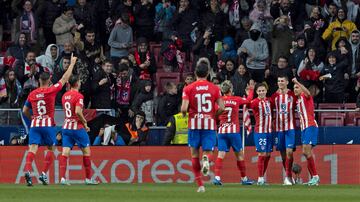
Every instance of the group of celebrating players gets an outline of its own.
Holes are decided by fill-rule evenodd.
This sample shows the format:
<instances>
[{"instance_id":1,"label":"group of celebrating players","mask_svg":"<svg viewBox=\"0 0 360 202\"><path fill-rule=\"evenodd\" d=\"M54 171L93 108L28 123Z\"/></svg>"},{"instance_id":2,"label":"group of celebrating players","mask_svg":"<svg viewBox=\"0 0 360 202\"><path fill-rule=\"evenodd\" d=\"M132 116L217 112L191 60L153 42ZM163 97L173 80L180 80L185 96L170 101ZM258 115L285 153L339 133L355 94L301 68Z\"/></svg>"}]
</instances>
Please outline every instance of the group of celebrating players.
<instances>
[{"instance_id":1,"label":"group of celebrating players","mask_svg":"<svg viewBox=\"0 0 360 202\"><path fill-rule=\"evenodd\" d=\"M72 75L74 65L76 64L77 58L71 55L71 63L67 70L59 81L55 85L50 85L50 74L46 72L41 73L39 80L40 87L30 93L23 108L23 112L28 119L31 120L31 124L29 134L29 149L26 157L25 172L25 179L28 186L33 186L31 174L32 164L39 145L46 145L48 149L45 157L43 170L38 179L45 185L49 184L47 173L54 159L54 154L56 139L56 133L54 117L55 107L55 101L56 95L63 87L68 82L70 89L62 96L62 103L65 115L65 119L62 130L62 155L60 158L60 183L64 185L71 185L66 178L66 172L68 159L71 149L75 143L79 146L83 153L83 163L85 170L85 184L90 185L97 185L98 183L95 179L91 179L92 171L90 157L90 142L88 134L89 128L83 114L83 96L79 91L81 83L78 75Z\"/></svg>"},{"instance_id":2,"label":"group of celebrating players","mask_svg":"<svg viewBox=\"0 0 360 202\"><path fill-rule=\"evenodd\" d=\"M237 165L241 175L241 183L244 185L250 185L255 183L246 176L242 139L240 134L239 111L240 105L247 104L253 111L256 123L254 134L254 139L258 156L258 178L257 185L267 185L264 176L267 169L273 146L273 135L275 135L275 144L277 149L281 155L286 175L284 179L284 185L291 185L295 184L292 174L293 156L293 152L296 146L295 141L295 110L299 113L301 133L301 138L303 153L307 160L308 168L311 178L307 185L312 186L318 186L320 179L316 170L312 149L317 143L318 127L314 117L314 106L313 99L308 89L294 78L292 81L294 84L294 92L287 88L289 82L286 76L278 76L278 90L270 97L266 97L267 91L266 85L262 83L255 84L249 83L247 98L236 97L232 95L233 88L231 82L225 80L221 85L221 89L217 86L207 80L210 67L209 62L205 59L200 59L196 66L195 73L197 81L184 88L181 110L184 115L189 111L188 135L188 139L192 160L192 167L196 182L198 186L197 192L205 192L205 188L201 177L201 173L206 177L209 173L214 148L217 141L218 155L215 161L215 177L212 184L218 185L222 185L221 176L222 163L226 153L231 147L236 155ZM202 146L202 166L200 165L199 150ZM253 99L254 91L258 97ZM219 127L217 127L217 122L219 122Z\"/></svg>"},{"instance_id":3,"label":"group of celebrating players","mask_svg":"<svg viewBox=\"0 0 360 202\"><path fill-rule=\"evenodd\" d=\"M300 117L301 137L303 153L307 159L309 172L312 177L307 184L311 186L318 185L320 180L316 170L312 150L317 143L318 127L314 117L314 106L313 99L308 89L295 79L291 80L294 84L294 93L287 88L289 82L287 76L279 76L278 81L278 91L270 97L266 97L267 91L266 85L262 83L249 85L247 98L233 96L233 88L231 82L226 81L221 84L221 89L207 80L210 68L209 62L202 58L196 65L195 73L197 77L197 81L185 87L183 92L181 110L184 115L189 111L188 139L192 160L192 166L199 192L206 192L201 176L201 172L205 176L210 172L210 163L216 143L219 151L215 164L215 177L213 183L217 185L222 185L221 176L222 163L226 153L231 147L234 151L241 176L241 184L250 185L255 183L246 176L244 156L242 145L242 139L240 134L239 109L240 105L247 104L252 109L256 122L254 134L254 139L258 156L258 185L267 185L264 176L267 169L273 146L273 130L275 130L275 144L281 154L286 174L283 185L293 185L294 181L292 177L293 153L295 146L295 109L297 109ZM33 186L31 174L32 164L39 145L47 145L48 149L44 162L44 167L38 179L46 186L49 182L46 174L54 159L56 136L54 117L56 95L67 82L71 88L62 96L62 101L65 117L62 134L63 150L60 159L60 183L64 185L70 185L65 175L70 151L76 142L83 152L83 163L86 175L85 184L96 185L97 181L91 178L90 143L87 133L89 128L82 112L83 108L83 95L79 92L80 84L79 76L72 73L77 58L71 55L71 64L58 83L50 86L50 74L45 72L40 75L40 87L31 92L23 108L23 113L32 120L29 135L29 149L26 157L25 172L25 179L28 186ZM202 164L201 166L199 147L203 147ZM273 117L275 117L275 127L273 128ZM253 99L255 91L257 97ZM219 120L219 127L216 126Z\"/></svg>"}]
</instances>

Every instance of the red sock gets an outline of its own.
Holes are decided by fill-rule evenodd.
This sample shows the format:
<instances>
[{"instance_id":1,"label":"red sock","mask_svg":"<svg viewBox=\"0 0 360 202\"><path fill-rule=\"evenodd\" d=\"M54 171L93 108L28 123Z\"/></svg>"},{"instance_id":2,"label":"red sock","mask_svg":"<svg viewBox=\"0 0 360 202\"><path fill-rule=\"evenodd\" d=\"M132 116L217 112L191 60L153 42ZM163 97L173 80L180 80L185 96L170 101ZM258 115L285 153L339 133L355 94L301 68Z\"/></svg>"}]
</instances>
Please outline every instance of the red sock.
<instances>
[{"instance_id":1,"label":"red sock","mask_svg":"<svg viewBox=\"0 0 360 202\"><path fill-rule=\"evenodd\" d=\"M271 156L265 156L264 169L264 174L265 174L270 160Z\"/></svg>"},{"instance_id":2,"label":"red sock","mask_svg":"<svg viewBox=\"0 0 360 202\"><path fill-rule=\"evenodd\" d=\"M91 179L91 165L90 156L83 156L83 164L85 168L85 172L86 176L87 179Z\"/></svg>"},{"instance_id":3,"label":"red sock","mask_svg":"<svg viewBox=\"0 0 360 202\"><path fill-rule=\"evenodd\" d=\"M240 172L241 176L242 177L246 177L246 170L245 161L243 160L239 160L241 161L237 161L237 166Z\"/></svg>"},{"instance_id":4,"label":"red sock","mask_svg":"<svg viewBox=\"0 0 360 202\"><path fill-rule=\"evenodd\" d=\"M44 167L43 172L46 173L47 173L54 159L54 153L52 151L48 151L45 157L44 163Z\"/></svg>"},{"instance_id":5,"label":"red sock","mask_svg":"<svg viewBox=\"0 0 360 202\"><path fill-rule=\"evenodd\" d=\"M32 170L32 163L34 159L35 155L34 153L30 152L28 152L26 158L25 171L27 172L31 172Z\"/></svg>"},{"instance_id":6,"label":"red sock","mask_svg":"<svg viewBox=\"0 0 360 202\"><path fill-rule=\"evenodd\" d=\"M221 170L223 167L223 159L221 158L217 158L215 163L215 167L214 172L215 172L215 176L221 176Z\"/></svg>"},{"instance_id":7,"label":"red sock","mask_svg":"<svg viewBox=\"0 0 360 202\"><path fill-rule=\"evenodd\" d=\"M201 177L201 173L200 175L201 168L199 158L192 158L192 167L195 178L195 180L198 186L203 186L203 183Z\"/></svg>"},{"instance_id":8,"label":"red sock","mask_svg":"<svg viewBox=\"0 0 360 202\"><path fill-rule=\"evenodd\" d=\"M263 156L258 156L258 164L257 162L258 168L258 173L259 177L263 177L264 176L264 172L265 166L264 167L265 163L265 157Z\"/></svg>"},{"instance_id":9,"label":"red sock","mask_svg":"<svg viewBox=\"0 0 360 202\"><path fill-rule=\"evenodd\" d=\"M63 155L60 157L60 178L65 178L65 175L67 167L67 161L68 157Z\"/></svg>"},{"instance_id":10,"label":"red sock","mask_svg":"<svg viewBox=\"0 0 360 202\"><path fill-rule=\"evenodd\" d=\"M308 158L307 159L307 163L308 169L311 175L312 176L317 175L317 171L316 170L314 158L312 156Z\"/></svg>"},{"instance_id":11,"label":"red sock","mask_svg":"<svg viewBox=\"0 0 360 202\"><path fill-rule=\"evenodd\" d=\"M292 170L293 158L289 159L290 158L286 158L286 176L291 178L292 176Z\"/></svg>"}]
</instances>

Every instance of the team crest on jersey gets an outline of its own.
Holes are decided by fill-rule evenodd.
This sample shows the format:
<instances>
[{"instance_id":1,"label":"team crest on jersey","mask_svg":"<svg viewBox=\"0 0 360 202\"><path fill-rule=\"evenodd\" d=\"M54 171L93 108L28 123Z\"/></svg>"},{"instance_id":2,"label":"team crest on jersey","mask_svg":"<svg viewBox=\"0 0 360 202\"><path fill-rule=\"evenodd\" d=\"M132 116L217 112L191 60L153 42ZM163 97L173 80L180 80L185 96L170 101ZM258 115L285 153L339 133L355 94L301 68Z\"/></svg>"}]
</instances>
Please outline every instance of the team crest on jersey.
<instances>
[{"instance_id":1,"label":"team crest on jersey","mask_svg":"<svg viewBox=\"0 0 360 202\"><path fill-rule=\"evenodd\" d=\"M280 113L282 113L286 114L287 112L287 104L283 103L281 103L280 108Z\"/></svg>"},{"instance_id":2,"label":"team crest on jersey","mask_svg":"<svg viewBox=\"0 0 360 202\"><path fill-rule=\"evenodd\" d=\"M267 105L266 104L265 111L265 112L267 115L270 114L270 107Z\"/></svg>"}]
</instances>

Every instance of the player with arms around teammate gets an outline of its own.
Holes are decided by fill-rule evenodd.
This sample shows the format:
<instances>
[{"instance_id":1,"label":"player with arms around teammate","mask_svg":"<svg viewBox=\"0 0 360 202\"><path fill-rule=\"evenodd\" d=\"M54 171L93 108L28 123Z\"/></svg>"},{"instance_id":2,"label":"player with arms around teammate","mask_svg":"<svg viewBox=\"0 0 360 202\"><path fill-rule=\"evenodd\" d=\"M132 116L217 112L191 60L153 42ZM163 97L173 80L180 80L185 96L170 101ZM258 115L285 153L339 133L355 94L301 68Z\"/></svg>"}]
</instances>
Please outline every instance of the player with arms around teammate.
<instances>
[{"instance_id":1,"label":"player with arms around teammate","mask_svg":"<svg viewBox=\"0 0 360 202\"><path fill-rule=\"evenodd\" d=\"M284 185L293 185L294 183L292 176L293 153L295 146L295 115L296 101L296 97L292 91L287 87L289 82L287 76L279 76L277 82L278 86L278 90L272 95L271 100L272 108L275 109L275 122L276 142L277 150L280 151L284 167L286 171L286 176L284 180Z\"/></svg>"},{"instance_id":2,"label":"player with arms around teammate","mask_svg":"<svg viewBox=\"0 0 360 202\"><path fill-rule=\"evenodd\" d=\"M99 183L95 180L91 179L90 142L89 137L87 133L91 129L87 126L87 122L84 117L83 112L83 103L84 97L79 91L81 84L80 79L78 75L72 75L69 80L70 90L63 95L62 100L62 104L64 111L65 115L65 119L62 132L62 155L60 159L60 175L61 181L59 182L63 185L70 185L65 176L67 165L67 161L70 154L70 151L74 145L76 143L83 153L83 166L84 164L86 178L85 179L85 184L90 185L96 185Z\"/></svg>"},{"instance_id":3,"label":"player with arms around teammate","mask_svg":"<svg viewBox=\"0 0 360 202\"><path fill-rule=\"evenodd\" d=\"M25 172L25 177L27 185L32 186L31 170L34 158L40 144L46 145L49 150L48 150L45 158L43 171L39 178L39 179L44 185L48 185L48 179L45 173L48 171L51 164L54 159L53 151L55 150L56 134L54 117L55 107L55 101L56 95L62 88L65 83L69 80L76 62L77 58L72 55L71 58L71 63L67 70L59 81L59 82L51 86L50 85L50 74L46 72L41 73L39 81L41 86L30 93L23 108L23 113L31 120L31 124L29 134L29 149L26 157ZM30 108L33 112L33 116L31 118Z\"/></svg>"},{"instance_id":4,"label":"player with arms around teammate","mask_svg":"<svg viewBox=\"0 0 360 202\"><path fill-rule=\"evenodd\" d=\"M303 150L303 154L307 160L307 166L310 174L312 178L307 184L310 186L316 186L319 184L320 180L315 166L315 162L313 156L312 148L317 145L318 131L318 126L316 121L314 117L314 102L309 90L298 81L297 81L296 77L292 80L294 84L294 94L298 97L297 102L297 109L300 117L301 135L302 146Z\"/></svg>"},{"instance_id":5,"label":"player with arms around teammate","mask_svg":"<svg viewBox=\"0 0 360 202\"><path fill-rule=\"evenodd\" d=\"M223 160L225 157L227 151L228 153L231 146L236 156L237 162L237 166L240 172L241 176L241 184L246 185L251 185L255 183L246 176L246 171L243 148L242 147L242 141L240 132L239 113L239 108L241 105L250 103L253 97L253 84L249 86L248 95L247 99L236 96L233 96L233 86L230 81L226 80L221 85L221 91L224 96L222 97L225 107L225 111L219 116L220 124L218 130L218 156L215 163L215 177L212 184L218 185L222 185L220 174L223 166Z\"/></svg>"},{"instance_id":6,"label":"player with arms around teammate","mask_svg":"<svg viewBox=\"0 0 360 202\"><path fill-rule=\"evenodd\" d=\"M189 116L188 125L189 129L188 134L188 143L190 148L192 160L192 167L198 187L198 192L205 192L205 188L202 181L200 172L202 172L204 176L208 175L210 168L210 162L216 142L216 115L221 114L224 110L224 106L219 87L208 81L207 80L210 69L210 62L206 59L200 58L200 59L195 69L197 80L183 89L181 112L185 116L188 110L189 112ZM202 167L200 166L199 155L199 149L201 146L203 151L202 162ZM219 107L217 111L215 109L215 103L217 103Z\"/></svg>"},{"instance_id":7,"label":"player with arms around teammate","mask_svg":"<svg viewBox=\"0 0 360 202\"><path fill-rule=\"evenodd\" d=\"M258 176L259 174L257 185L265 185L264 175L267 169L268 165L271 155L273 145L272 140L272 115L270 99L266 97L267 91L266 85L262 83L258 83L255 88L255 93L256 91L258 97L251 101L250 107L253 111L256 123L255 125L254 140L256 146L256 150L258 153Z\"/></svg>"}]
</instances>

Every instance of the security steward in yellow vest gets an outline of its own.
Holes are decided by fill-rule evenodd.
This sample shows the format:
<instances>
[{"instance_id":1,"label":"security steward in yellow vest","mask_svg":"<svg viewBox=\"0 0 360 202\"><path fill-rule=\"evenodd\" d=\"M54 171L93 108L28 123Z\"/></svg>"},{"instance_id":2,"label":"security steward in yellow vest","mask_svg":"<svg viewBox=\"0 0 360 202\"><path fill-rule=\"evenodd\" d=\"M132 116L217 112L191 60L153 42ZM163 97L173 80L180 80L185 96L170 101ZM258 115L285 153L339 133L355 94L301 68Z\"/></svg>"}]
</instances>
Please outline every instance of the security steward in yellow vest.
<instances>
[{"instance_id":1,"label":"security steward in yellow vest","mask_svg":"<svg viewBox=\"0 0 360 202\"><path fill-rule=\"evenodd\" d=\"M188 113L184 118L181 112L171 117L168 122L164 137L163 144L164 145L184 145L188 144Z\"/></svg>"}]
</instances>

